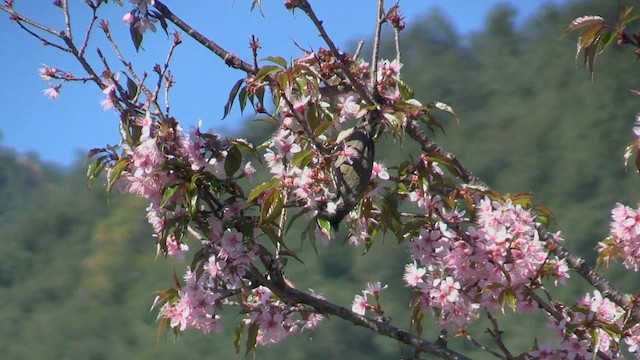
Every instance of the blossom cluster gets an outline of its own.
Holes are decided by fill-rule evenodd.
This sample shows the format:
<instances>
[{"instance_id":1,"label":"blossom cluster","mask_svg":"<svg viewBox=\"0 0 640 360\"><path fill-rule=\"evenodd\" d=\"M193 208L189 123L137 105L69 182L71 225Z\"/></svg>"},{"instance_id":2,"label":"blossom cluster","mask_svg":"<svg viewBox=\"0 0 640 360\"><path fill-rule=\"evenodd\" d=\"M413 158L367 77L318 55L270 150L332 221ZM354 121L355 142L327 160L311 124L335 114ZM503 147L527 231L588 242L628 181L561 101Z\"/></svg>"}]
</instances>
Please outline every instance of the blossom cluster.
<instances>
[{"instance_id":1,"label":"blossom cluster","mask_svg":"<svg viewBox=\"0 0 640 360\"><path fill-rule=\"evenodd\" d=\"M484 198L479 201L475 224L465 226L469 221L462 211L445 211L439 197L429 198L415 197L423 207L427 206L444 215L431 227L426 227L410 238L409 249L414 262L406 266L404 277L406 284L417 290L419 305L423 310L435 311L442 327L462 328L477 316L478 310L488 310L503 309L507 304L515 311L526 311L532 307L526 290L539 285L539 279L546 275L562 282L568 277L568 267L559 259L550 257L546 243L540 240L533 213L508 199L502 202Z\"/></svg>"},{"instance_id":2,"label":"blossom cluster","mask_svg":"<svg viewBox=\"0 0 640 360\"><path fill-rule=\"evenodd\" d=\"M251 292L245 305L247 306L248 312L244 321L247 326L258 326L257 344L264 345L276 343L291 335L297 334L315 328L323 320L323 316L310 309L302 309L288 306L272 294L271 290L265 287L261 286ZM317 297L322 298L322 295L314 294Z\"/></svg>"},{"instance_id":3,"label":"blossom cluster","mask_svg":"<svg viewBox=\"0 0 640 360\"><path fill-rule=\"evenodd\" d=\"M592 294L586 293L574 308L562 308L558 313L560 318L550 317L549 327L562 342L559 347L550 342L538 346L527 354L527 359L569 359L584 360L594 358L594 352L599 352L611 359L625 359L620 347L621 341L626 344L627 350L637 358L640 358L640 325L636 324L630 328L625 326L626 319L624 310L605 297L598 290L594 290Z\"/></svg>"},{"instance_id":4,"label":"blossom cluster","mask_svg":"<svg viewBox=\"0 0 640 360\"><path fill-rule=\"evenodd\" d=\"M597 249L601 258L606 262L612 257L622 259L624 267L638 271L638 266L640 262L640 207L635 209L625 205L618 203L611 212L610 236L598 245Z\"/></svg>"}]
</instances>

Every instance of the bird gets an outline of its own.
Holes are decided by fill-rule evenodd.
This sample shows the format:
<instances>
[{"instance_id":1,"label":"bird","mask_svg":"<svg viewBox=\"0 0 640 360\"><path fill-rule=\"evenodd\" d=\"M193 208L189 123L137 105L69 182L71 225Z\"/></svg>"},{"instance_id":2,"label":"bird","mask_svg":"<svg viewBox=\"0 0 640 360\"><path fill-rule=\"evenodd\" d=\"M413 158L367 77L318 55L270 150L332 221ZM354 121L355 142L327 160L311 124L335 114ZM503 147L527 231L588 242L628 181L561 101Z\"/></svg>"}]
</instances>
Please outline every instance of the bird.
<instances>
[{"instance_id":1,"label":"bird","mask_svg":"<svg viewBox=\"0 0 640 360\"><path fill-rule=\"evenodd\" d=\"M320 216L328 220L334 230L338 229L340 223L359 203L368 187L370 181L375 153L375 144L373 140L373 128L367 121L354 127L341 131L336 140L337 149L344 149L338 152L331 168L332 176L336 190L336 197L331 212L326 205L320 211Z\"/></svg>"}]
</instances>

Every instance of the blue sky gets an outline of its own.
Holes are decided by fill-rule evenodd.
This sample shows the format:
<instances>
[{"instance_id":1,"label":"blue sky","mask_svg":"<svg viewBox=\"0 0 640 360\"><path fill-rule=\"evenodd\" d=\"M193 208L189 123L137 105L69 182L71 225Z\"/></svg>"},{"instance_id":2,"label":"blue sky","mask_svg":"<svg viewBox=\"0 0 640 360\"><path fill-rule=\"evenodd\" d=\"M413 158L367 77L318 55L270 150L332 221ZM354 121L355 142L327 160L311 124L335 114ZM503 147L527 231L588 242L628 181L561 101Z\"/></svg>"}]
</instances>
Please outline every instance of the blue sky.
<instances>
[{"instance_id":1,"label":"blue sky","mask_svg":"<svg viewBox=\"0 0 640 360\"><path fill-rule=\"evenodd\" d=\"M66 165L82 159L87 149L118 143L117 116L113 111L103 111L99 104L104 95L94 84L68 84L62 87L60 98L54 101L47 99L42 92L49 85L38 77L38 69L44 64L70 71L79 77L85 74L70 56L50 47L45 47L19 29L4 13L0 13L0 66L3 70L3 81L0 87L0 106L3 110L0 119L0 146L13 148L22 154L35 153L41 160ZM295 57L301 54L294 41L306 48L317 48L323 45L311 23L302 13L291 14L284 9L282 0L264 0L264 18L257 12L249 13L250 0L191 0L188 6L178 6L179 1L165 0L166 4L179 16L222 46L246 59L251 59L247 43L253 33L260 38L262 46L260 57L273 56ZM221 122L222 110L231 86L244 74L228 68L217 58L185 36L183 44L177 49L172 68L177 82L171 97L172 114L186 127L202 119L204 128L227 134L238 127L240 116L237 110ZM409 28L415 19L436 7L443 11L462 35L479 30L483 25L485 17L496 4L508 3L519 9L519 22L523 22L547 3L560 4L562 0L537 1L519 0L504 1L492 0L403 0L400 4ZM335 42L342 47L360 39L371 41L375 16L375 0L317 0L311 2ZM136 53L128 37L128 31L121 21L122 15L131 9L110 4L98 15L110 21L112 31L120 41L123 50L141 72L150 69L154 63L164 61L169 43L162 31L150 35L143 44L144 52ZM51 5L52 1L15 0L15 9L59 30L63 25L60 11ZM98 31L89 47L91 58L100 72L94 49L99 46L110 59L114 69L119 66L103 39L104 35ZM86 19L85 6L79 1L71 1L76 37L80 38Z\"/></svg>"}]
</instances>

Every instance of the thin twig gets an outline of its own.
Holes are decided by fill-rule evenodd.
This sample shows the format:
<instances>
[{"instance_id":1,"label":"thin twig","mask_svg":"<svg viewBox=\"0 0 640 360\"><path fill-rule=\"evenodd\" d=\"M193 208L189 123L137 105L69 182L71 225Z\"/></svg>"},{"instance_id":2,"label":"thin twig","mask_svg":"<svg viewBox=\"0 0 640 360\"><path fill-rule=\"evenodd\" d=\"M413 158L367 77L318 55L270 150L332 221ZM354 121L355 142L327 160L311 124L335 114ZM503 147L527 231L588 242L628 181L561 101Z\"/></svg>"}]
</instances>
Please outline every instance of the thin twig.
<instances>
[{"instance_id":1,"label":"thin twig","mask_svg":"<svg viewBox=\"0 0 640 360\"><path fill-rule=\"evenodd\" d=\"M180 33L176 32L174 35L174 40L171 46L162 68L158 75L158 79L151 101L157 104L157 99L161 88L162 82L167 71L173 54L175 49L181 42ZM160 110L160 108L157 109Z\"/></svg>"},{"instance_id":2,"label":"thin twig","mask_svg":"<svg viewBox=\"0 0 640 360\"><path fill-rule=\"evenodd\" d=\"M401 63L401 57L400 38L400 29L395 27L394 28L394 37L396 52L396 58L398 63Z\"/></svg>"},{"instance_id":3,"label":"thin twig","mask_svg":"<svg viewBox=\"0 0 640 360\"><path fill-rule=\"evenodd\" d=\"M187 24L172 12L159 0L155 0L154 7L167 19L184 31L195 40L220 57L229 66L243 71L249 74L257 74L257 68L243 61L236 55L226 50L213 41L209 39L199 32Z\"/></svg>"},{"instance_id":4,"label":"thin twig","mask_svg":"<svg viewBox=\"0 0 640 360\"><path fill-rule=\"evenodd\" d=\"M467 340L471 342L473 345L482 350L489 353L497 358L501 359L505 359L505 357L501 354L491 349L477 341L477 340L467 333L464 336Z\"/></svg>"},{"instance_id":5,"label":"thin twig","mask_svg":"<svg viewBox=\"0 0 640 360\"><path fill-rule=\"evenodd\" d=\"M90 6L92 10L92 17L90 22L85 33L85 36L82 44L79 51L80 56L84 56L84 54L88 45L89 40L93 31L95 23L98 18L97 14L97 10L100 5L104 3L98 1L96 5L90 5Z\"/></svg>"},{"instance_id":6,"label":"thin twig","mask_svg":"<svg viewBox=\"0 0 640 360\"><path fill-rule=\"evenodd\" d=\"M378 0L377 10L376 15L376 25L374 38L373 43L373 47L371 65L372 70L371 87L372 91L376 91L377 83L377 72L379 52L380 45L381 39L381 28L383 23L384 17L384 0Z\"/></svg>"},{"instance_id":7,"label":"thin twig","mask_svg":"<svg viewBox=\"0 0 640 360\"><path fill-rule=\"evenodd\" d=\"M502 339L502 332L499 328L498 322L492 315L488 310L486 313L487 317L490 321L493 329L487 329L487 331L492 337L494 341L502 351L506 357L501 357L509 360L513 360L514 358L504 343Z\"/></svg>"},{"instance_id":8,"label":"thin twig","mask_svg":"<svg viewBox=\"0 0 640 360\"><path fill-rule=\"evenodd\" d=\"M358 60L357 59L360 55L360 53L362 49L365 42L364 40L360 40L358 43L355 51L353 57L354 60Z\"/></svg>"},{"instance_id":9,"label":"thin twig","mask_svg":"<svg viewBox=\"0 0 640 360\"><path fill-rule=\"evenodd\" d=\"M17 12L12 8L4 5L0 5L0 10L4 11L11 15L12 15L12 19L18 20L26 23L34 27L51 34L57 37L61 37L60 31L53 30L53 29L39 23L22 15Z\"/></svg>"},{"instance_id":10,"label":"thin twig","mask_svg":"<svg viewBox=\"0 0 640 360\"><path fill-rule=\"evenodd\" d=\"M71 53L71 49L50 41L50 40L46 39L25 26L24 27L23 21L17 21L18 26L19 26L25 31L29 34L41 41L45 46L51 46L63 51Z\"/></svg>"},{"instance_id":11,"label":"thin twig","mask_svg":"<svg viewBox=\"0 0 640 360\"><path fill-rule=\"evenodd\" d=\"M62 7L63 13L64 13L66 32L65 30L66 36L71 41L73 41L73 36L71 26L71 19L68 4L68 0L63 0Z\"/></svg>"},{"instance_id":12,"label":"thin twig","mask_svg":"<svg viewBox=\"0 0 640 360\"><path fill-rule=\"evenodd\" d=\"M339 62L341 69L350 82L354 89L365 103L372 105L376 103L373 96L367 88L362 85L359 81L355 79L352 73L343 60L343 56L327 33L322 23L318 18L307 0L301 0L298 5L298 6L312 21L320 33L320 35L329 47L331 51Z\"/></svg>"}]
</instances>

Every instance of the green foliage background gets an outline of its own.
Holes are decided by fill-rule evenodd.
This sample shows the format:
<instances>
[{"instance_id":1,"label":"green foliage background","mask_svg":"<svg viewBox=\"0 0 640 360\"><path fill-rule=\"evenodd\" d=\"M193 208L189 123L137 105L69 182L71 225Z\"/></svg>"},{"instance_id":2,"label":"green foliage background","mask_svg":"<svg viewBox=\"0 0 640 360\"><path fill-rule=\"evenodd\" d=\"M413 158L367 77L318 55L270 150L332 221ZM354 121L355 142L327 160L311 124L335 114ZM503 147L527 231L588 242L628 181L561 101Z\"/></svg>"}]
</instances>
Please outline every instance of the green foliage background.
<instances>
[{"instance_id":1,"label":"green foliage background","mask_svg":"<svg viewBox=\"0 0 640 360\"><path fill-rule=\"evenodd\" d=\"M537 203L551 207L557 214L557 227L563 230L569 247L593 262L593 246L607 234L609 211L617 201L632 205L638 200L639 176L623 168L622 155L629 140L639 101L628 90L637 85L638 65L630 49L611 49L598 60L594 82L587 71L574 63L574 37L560 38L570 20L586 13L615 17L615 2L584 0L561 7L549 6L522 27L514 26L514 10L506 6L495 8L482 32L463 38L439 12L427 13L421 21L410 24L403 36L404 76L424 102L441 101L452 105L460 117L460 125L443 116L447 135L437 134L437 140L495 188L503 192L533 192ZM145 203L137 199L105 194L102 189L86 190L83 165L67 170L56 169L33 158L21 157L7 149L0 151L0 354L7 359L115 359L236 358L231 339L237 314L227 313L226 334L205 336L191 331L174 341L171 335L155 340L155 312L148 312L156 290L170 287L172 272L183 273L185 264L168 260L154 260L154 241L144 216ZM338 240L326 247L319 246L317 257L306 242L300 247L295 228L288 243L301 251L305 264L291 263L287 273L301 289L312 288L346 307L367 281L381 281L391 286L383 295L383 306L395 325L408 328L408 304L410 295L400 280L407 256L405 245L380 239L366 256ZM261 359L305 359L325 356L336 359L391 359L400 357L397 343L331 318L316 331L293 338L249 356ZM536 336L542 343L550 338L542 317L512 319L508 313L500 319L508 343L518 351L525 351ZM390 164L418 150L410 141L397 145L388 140L376 152ZM614 268L607 272L624 290L637 291L637 276ZM553 293L560 298L573 301L587 290L582 282L573 282ZM477 359L490 358L453 339L452 346ZM481 322L475 328L481 342L486 324ZM435 339L434 327L426 323L426 337ZM393 57L392 48L387 48L386 57Z\"/></svg>"}]
</instances>

